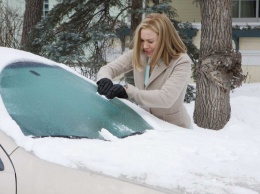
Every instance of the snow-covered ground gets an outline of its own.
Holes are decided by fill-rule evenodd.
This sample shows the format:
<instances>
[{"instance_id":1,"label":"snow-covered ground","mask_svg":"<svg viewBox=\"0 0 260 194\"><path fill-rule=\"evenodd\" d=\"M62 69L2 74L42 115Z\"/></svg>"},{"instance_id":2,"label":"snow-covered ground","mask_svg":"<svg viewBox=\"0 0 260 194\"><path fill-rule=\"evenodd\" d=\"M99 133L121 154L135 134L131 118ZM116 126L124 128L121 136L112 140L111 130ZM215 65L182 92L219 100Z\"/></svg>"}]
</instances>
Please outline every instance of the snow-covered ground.
<instances>
[{"instance_id":1,"label":"snow-covered ground","mask_svg":"<svg viewBox=\"0 0 260 194\"><path fill-rule=\"evenodd\" d=\"M126 100L122 100L134 109L147 121L153 126L154 130L149 130L143 134L129 137L124 139L119 139L108 134L104 129L101 133L105 136L111 140L109 141L84 139L74 140L76 139L53 138L33 139L29 137L25 137L19 130L19 128L6 111L0 97L0 128L15 140L18 145L31 152L40 158L55 163L74 168L87 169L115 177L121 177L143 183L168 189L176 194L180 193L207 194L260 194L260 83L253 84L245 84L231 93L231 105L232 111L230 120L222 130L217 131L200 128L194 124L193 129L185 129L169 124L158 119ZM185 105L191 117L192 117L194 109L194 102ZM1 54L1 61L9 61L5 58L11 57L6 54ZM20 53L21 55L28 55L25 53Z\"/></svg>"}]
</instances>

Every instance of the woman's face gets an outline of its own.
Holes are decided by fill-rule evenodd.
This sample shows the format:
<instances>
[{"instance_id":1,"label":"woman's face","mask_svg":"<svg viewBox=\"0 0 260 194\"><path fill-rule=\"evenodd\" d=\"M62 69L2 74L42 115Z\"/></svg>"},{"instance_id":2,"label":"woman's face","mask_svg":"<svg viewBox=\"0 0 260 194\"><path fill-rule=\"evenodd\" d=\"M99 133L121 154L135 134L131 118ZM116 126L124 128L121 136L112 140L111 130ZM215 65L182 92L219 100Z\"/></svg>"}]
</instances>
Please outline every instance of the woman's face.
<instances>
[{"instance_id":1,"label":"woman's face","mask_svg":"<svg viewBox=\"0 0 260 194\"><path fill-rule=\"evenodd\" d=\"M141 45L144 51L148 57L151 57L152 56L157 44L158 36L155 32L149 29L142 29L141 32L141 41L142 45Z\"/></svg>"}]
</instances>

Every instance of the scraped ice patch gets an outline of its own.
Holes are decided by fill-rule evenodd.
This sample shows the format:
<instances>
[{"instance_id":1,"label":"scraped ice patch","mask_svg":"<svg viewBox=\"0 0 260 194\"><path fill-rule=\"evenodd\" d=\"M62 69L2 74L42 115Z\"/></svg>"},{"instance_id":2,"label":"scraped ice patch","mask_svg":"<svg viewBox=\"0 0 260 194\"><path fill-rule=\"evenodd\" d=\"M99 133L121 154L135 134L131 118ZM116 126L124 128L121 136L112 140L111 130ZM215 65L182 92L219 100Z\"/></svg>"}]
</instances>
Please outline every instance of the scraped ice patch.
<instances>
[{"instance_id":1,"label":"scraped ice patch","mask_svg":"<svg viewBox=\"0 0 260 194\"><path fill-rule=\"evenodd\" d=\"M125 132L129 132L133 133L136 132L130 129L130 128L125 125L121 124L123 125L121 125L114 123L113 124L114 128L118 129L121 133Z\"/></svg>"}]
</instances>

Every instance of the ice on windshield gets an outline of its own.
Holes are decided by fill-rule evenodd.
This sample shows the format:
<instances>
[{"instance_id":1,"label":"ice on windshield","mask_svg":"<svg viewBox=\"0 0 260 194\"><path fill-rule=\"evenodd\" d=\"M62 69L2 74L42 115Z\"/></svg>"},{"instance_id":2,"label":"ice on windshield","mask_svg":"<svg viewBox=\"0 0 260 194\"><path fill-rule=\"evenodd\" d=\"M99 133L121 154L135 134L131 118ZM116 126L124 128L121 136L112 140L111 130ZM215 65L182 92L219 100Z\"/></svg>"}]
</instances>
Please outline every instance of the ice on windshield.
<instances>
[{"instance_id":1,"label":"ice on windshield","mask_svg":"<svg viewBox=\"0 0 260 194\"><path fill-rule=\"evenodd\" d=\"M55 136L62 137L69 137L82 138L80 137L103 139L100 133L101 129L105 128L113 135L120 138L128 136L137 133L141 133L152 127L132 109L118 99L108 100L98 95L96 85L58 66L51 66L40 63L32 62L17 62L5 67L0 75L1 86L0 90L2 98L8 112L20 127L22 131L25 135L29 135L37 137Z\"/></svg>"}]
</instances>

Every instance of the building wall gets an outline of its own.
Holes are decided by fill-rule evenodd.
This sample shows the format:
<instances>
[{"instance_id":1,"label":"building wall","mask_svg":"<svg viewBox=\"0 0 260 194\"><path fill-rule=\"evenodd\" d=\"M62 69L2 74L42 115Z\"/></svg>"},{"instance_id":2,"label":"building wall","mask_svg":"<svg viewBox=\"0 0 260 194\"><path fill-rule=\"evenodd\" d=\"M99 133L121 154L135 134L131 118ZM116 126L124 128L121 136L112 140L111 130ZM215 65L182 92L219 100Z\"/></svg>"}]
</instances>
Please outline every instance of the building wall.
<instances>
[{"instance_id":1,"label":"building wall","mask_svg":"<svg viewBox=\"0 0 260 194\"><path fill-rule=\"evenodd\" d=\"M246 38L240 38L239 41L239 49L242 50L260 50L260 38L250 37Z\"/></svg>"},{"instance_id":2,"label":"building wall","mask_svg":"<svg viewBox=\"0 0 260 194\"><path fill-rule=\"evenodd\" d=\"M260 70L259 65L244 65L242 66L243 74L247 76L246 77L245 83L256 83L260 82L259 78L260 74Z\"/></svg>"},{"instance_id":3,"label":"building wall","mask_svg":"<svg viewBox=\"0 0 260 194\"><path fill-rule=\"evenodd\" d=\"M201 21L199 5L194 4L193 1L195 0L172 0L172 4L173 8L175 8L179 17L177 19L178 21L185 22L199 22Z\"/></svg>"},{"instance_id":4,"label":"building wall","mask_svg":"<svg viewBox=\"0 0 260 194\"><path fill-rule=\"evenodd\" d=\"M239 46L240 50L239 50L242 55L242 57L243 73L247 75L247 77L246 82L249 83L256 82L260 82L260 38L257 38L249 37L247 38L240 38L239 42Z\"/></svg>"},{"instance_id":5,"label":"building wall","mask_svg":"<svg viewBox=\"0 0 260 194\"><path fill-rule=\"evenodd\" d=\"M242 65L243 73L248 76L247 77L246 82L249 83L256 82L260 82L260 50L240 50L240 52L242 55Z\"/></svg>"}]
</instances>

